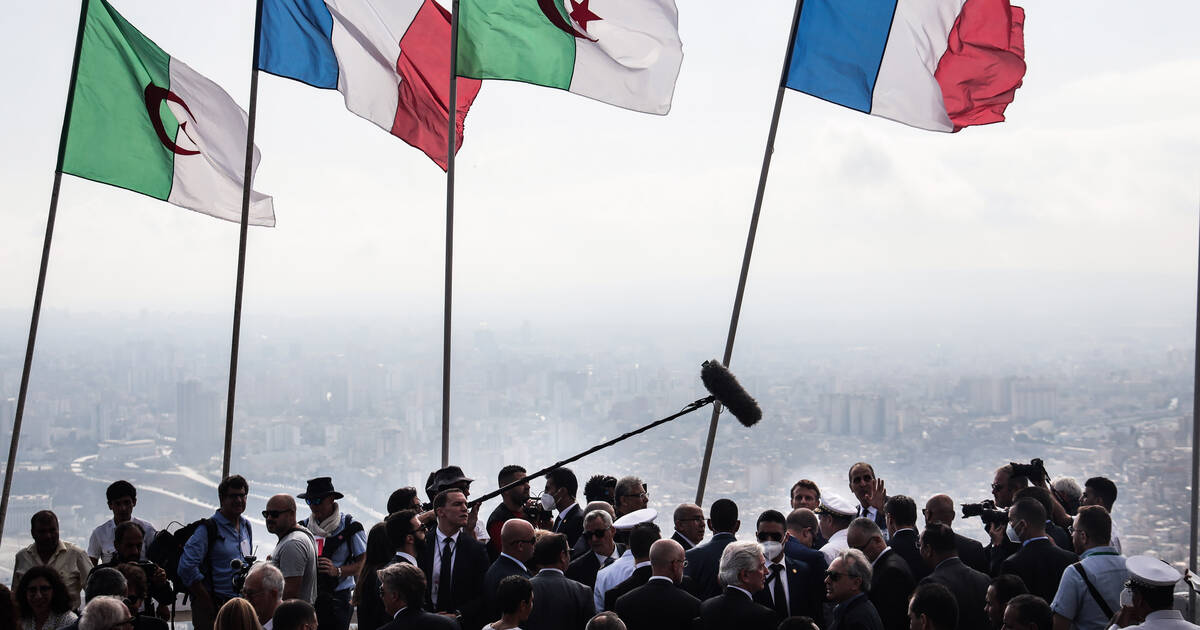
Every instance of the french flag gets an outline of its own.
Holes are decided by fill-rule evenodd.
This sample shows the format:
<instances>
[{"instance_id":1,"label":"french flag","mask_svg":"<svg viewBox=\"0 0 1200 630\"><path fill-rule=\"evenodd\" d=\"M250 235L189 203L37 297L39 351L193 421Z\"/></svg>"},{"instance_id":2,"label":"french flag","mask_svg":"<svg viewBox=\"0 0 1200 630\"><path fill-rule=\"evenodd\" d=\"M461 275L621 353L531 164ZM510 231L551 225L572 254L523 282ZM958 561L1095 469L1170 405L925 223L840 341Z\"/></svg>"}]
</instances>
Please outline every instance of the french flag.
<instances>
[{"instance_id":1,"label":"french flag","mask_svg":"<svg viewBox=\"0 0 1200 630\"><path fill-rule=\"evenodd\" d=\"M967 126L1000 122L1025 73L1023 30L1024 11L1005 0L803 0L785 86L856 110L928 130L953 132Z\"/></svg>"},{"instance_id":2,"label":"french flag","mask_svg":"<svg viewBox=\"0 0 1200 630\"><path fill-rule=\"evenodd\" d=\"M447 139L449 123L450 40L450 14L433 0L264 0L260 34L259 69L321 88L341 91L348 109L426 153L445 171L447 167ZM462 145L464 119L481 86L480 80L459 78L457 82L456 149Z\"/></svg>"}]
</instances>

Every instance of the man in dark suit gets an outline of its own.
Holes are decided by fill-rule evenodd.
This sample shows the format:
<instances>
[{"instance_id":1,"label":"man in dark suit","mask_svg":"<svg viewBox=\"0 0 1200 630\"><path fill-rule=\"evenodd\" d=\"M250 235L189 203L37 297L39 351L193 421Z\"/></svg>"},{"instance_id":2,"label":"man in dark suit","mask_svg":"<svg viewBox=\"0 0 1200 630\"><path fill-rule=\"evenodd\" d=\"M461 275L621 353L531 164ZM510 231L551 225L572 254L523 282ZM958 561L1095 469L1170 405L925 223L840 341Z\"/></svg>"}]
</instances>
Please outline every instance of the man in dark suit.
<instances>
[{"instance_id":1,"label":"man in dark suit","mask_svg":"<svg viewBox=\"0 0 1200 630\"><path fill-rule=\"evenodd\" d=\"M696 630L727 630L733 628L740 630L772 630L777 627L776 614L772 609L754 602L752 597L764 587L767 573L765 559L758 544L751 542L731 542L724 547L718 568L722 581L726 585L723 593L703 601L700 607L700 624ZM717 507L715 502L712 509L716 513Z\"/></svg>"},{"instance_id":2,"label":"man in dark suit","mask_svg":"<svg viewBox=\"0 0 1200 630\"><path fill-rule=\"evenodd\" d=\"M564 534L567 538L570 545L574 545L582 533L584 526L584 519L583 508L576 501L578 486L577 478L569 468L564 467L551 470L546 477L545 494L549 495L554 501L558 514L553 523L552 531Z\"/></svg>"},{"instance_id":3,"label":"man in dark suit","mask_svg":"<svg viewBox=\"0 0 1200 630\"><path fill-rule=\"evenodd\" d=\"M624 549L614 542L615 531L611 515L603 510L595 510L588 513L585 520L585 528L581 538L589 544L589 550L571 562L565 573L566 577L591 587L595 587L596 575L600 569L611 564L624 553Z\"/></svg>"},{"instance_id":4,"label":"man in dark suit","mask_svg":"<svg viewBox=\"0 0 1200 630\"><path fill-rule=\"evenodd\" d=\"M630 533L630 549L633 555L634 565L634 570L630 577L604 592L604 610L613 610L617 599L629 592L645 584L652 574L650 555L650 547L662 537L657 526L651 523L637 525Z\"/></svg>"},{"instance_id":5,"label":"man in dark suit","mask_svg":"<svg viewBox=\"0 0 1200 630\"><path fill-rule=\"evenodd\" d=\"M1050 602L1054 599L1064 570L1079 559L1076 554L1059 548L1045 534L1046 512L1041 503L1034 498L1027 497L1016 500L1009 512L1009 528L1016 532L1021 542L1021 549L1004 561L1001 567L1002 572L1016 575L1024 581L1030 593Z\"/></svg>"},{"instance_id":6,"label":"man in dark suit","mask_svg":"<svg viewBox=\"0 0 1200 630\"><path fill-rule=\"evenodd\" d=\"M426 575L427 587L426 608L433 612L461 613L465 630L474 630L481 627L486 621L483 579L489 565L486 547L465 530L469 515L466 498L461 490L454 488L438 492L434 500L434 509L437 523L433 535L429 535L418 556L418 565Z\"/></svg>"},{"instance_id":7,"label":"man in dark suit","mask_svg":"<svg viewBox=\"0 0 1200 630\"><path fill-rule=\"evenodd\" d=\"M1029 480L1025 477L1012 474L1014 470L1011 464L1006 464L996 469L991 487L994 502L997 509L1006 510L1012 506L1015 500L1015 493L1021 489L1029 486ZM1010 541L1005 535L1005 527L1003 523L992 526L984 523L992 542L984 549L988 557L989 567L988 573L994 577L1002 574L1002 564L1010 556L1016 553L1020 548L1020 543L1016 541Z\"/></svg>"},{"instance_id":8,"label":"man in dark suit","mask_svg":"<svg viewBox=\"0 0 1200 630\"><path fill-rule=\"evenodd\" d=\"M908 601L916 586L916 582L905 559L884 541L882 533L871 519L861 517L852 521L847 534L847 541L851 548L860 550L872 564L869 598L874 605L886 630L909 630Z\"/></svg>"},{"instance_id":9,"label":"man in dark suit","mask_svg":"<svg viewBox=\"0 0 1200 630\"><path fill-rule=\"evenodd\" d=\"M712 537L706 542L697 546L686 552L687 562L685 573L693 582L693 594L702 601L721 594L722 590L717 578L720 567L722 554L726 546L733 542L740 525L737 505L731 500L722 498L712 504L707 524L709 529L714 532Z\"/></svg>"},{"instance_id":10,"label":"man in dark suit","mask_svg":"<svg viewBox=\"0 0 1200 630\"><path fill-rule=\"evenodd\" d=\"M1064 528L1054 523L1052 519L1052 515L1056 504L1055 500L1047 489L1039 486L1031 486L1016 492L1014 496L1017 500L1027 497L1037 500L1044 508L1048 516L1045 525L1045 535L1060 548L1073 552L1074 548L1071 536Z\"/></svg>"},{"instance_id":11,"label":"man in dark suit","mask_svg":"<svg viewBox=\"0 0 1200 630\"><path fill-rule=\"evenodd\" d=\"M835 605L829 630L884 630L878 613L867 595L872 575L871 567L865 555L856 549L847 549L838 553L831 563L825 579L827 599Z\"/></svg>"},{"instance_id":12,"label":"man in dark suit","mask_svg":"<svg viewBox=\"0 0 1200 630\"><path fill-rule=\"evenodd\" d=\"M785 555L783 541L788 537L786 522L782 514L775 510L768 510L759 515L756 524L756 537L767 559L768 576L763 589L754 594L754 601L775 610L778 622L790 616L806 616L816 620L821 618L823 595L823 588L818 588L823 579L824 563L823 554L816 552L821 558L822 565L818 573L808 565Z\"/></svg>"},{"instance_id":13,"label":"man in dark suit","mask_svg":"<svg viewBox=\"0 0 1200 630\"><path fill-rule=\"evenodd\" d=\"M534 605L532 613L522 626L526 630L582 629L595 612L592 590L582 584L566 577L564 573L570 559L569 550L565 536L560 534L550 534L542 537L535 545L533 560L541 569L531 580L534 593Z\"/></svg>"},{"instance_id":14,"label":"man in dark suit","mask_svg":"<svg viewBox=\"0 0 1200 630\"><path fill-rule=\"evenodd\" d=\"M954 533L948 525L936 522L927 525L921 537L921 553L924 560L932 569L931 573L921 580L921 584L941 584L950 590L958 605L958 628L990 628L990 623L985 608L987 601L987 591L991 580L988 575L967 566L959 557Z\"/></svg>"},{"instance_id":15,"label":"man in dark suit","mask_svg":"<svg viewBox=\"0 0 1200 630\"><path fill-rule=\"evenodd\" d=\"M386 612L393 619L379 630L459 630L460 626L453 617L431 613L422 609L426 587L425 574L417 567L407 563L396 563L386 567L380 571L380 593Z\"/></svg>"},{"instance_id":16,"label":"man in dark suit","mask_svg":"<svg viewBox=\"0 0 1200 630\"><path fill-rule=\"evenodd\" d=\"M896 495L888 499L884 509L886 526L889 534L888 543L897 554L907 562L911 573L915 580L919 580L929 573L929 569L925 565L920 555L918 547L918 533L916 529L916 517L917 511L915 502L909 497L902 495Z\"/></svg>"},{"instance_id":17,"label":"man in dark suit","mask_svg":"<svg viewBox=\"0 0 1200 630\"><path fill-rule=\"evenodd\" d=\"M914 593L910 603L911 630L950 630L960 628L966 629L958 624L959 611L954 595L943 585L936 583L924 583L919 586ZM977 630L986 630L984 626Z\"/></svg>"},{"instance_id":18,"label":"man in dark suit","mask_svg":"<svg viewBox=\"0 0 1200 630\"><path fill-rule=\"evenodd\" d=\"M969 567L979 572L987 574L989 570L987 556L981 543L955 532L955 542L960 560ZM941 523L951 527L956 516L954 500L946 494L938 494L929 498L923 511L926 526L935 523Z\"/></svg>"},{"instance_id":19,"label":"man in dark suit","mask_svg":"<svg viewBox=\"0 0 1200 630\"><path fill-rule=\"evenodd\" d=\"M505 522L499 532L502 546L500 555L485 572L483 583L483 590L487 614L487 619L498 619L501 612L496 594L501 580L511 575L530 577L530 572L527 565L533 555L535 538L533 526L526 520L515 518Z\"/></svg>"},{"instance_id":20,"label":"man in dark suit","mask_svg":"<svg viewBox=\"0 0 1200 630\"><path fill-rule=\"evenodd\" d=\"M625 623L628 630L690 630L694 618L699 615L701 602L679 586L683 576L685 554L682 546L673 540L658 540L650 548L651 578L644 584L619 597L614 604L614 610Z\"/></svg>"},{"instance_id":21,"label":"man in dark suit","mask_svg":"<svg viewBox=\"0 0 1200 630\"><path fill-rule=\"evenodd\" d=\"M884 481L876 477L875 472L871 464L864 462L857 462L851 466L848 473L849 487L859 502L857 509L857 516L871 518L882 531L886 528L885 513L885 508L887 497Z\"/></svg>"},{"instance_id":22,"label":"man in dark suit","mask_svg":"<svg viewBox=\"0 0 1200 630\"><path fill-rule=\"evenodd\" d=\"M705 533L705 520L702 508L692 503L682 503L674 510L673 517L675 531L671 537L682 546L685 552L703 541Z\"/></svg>"}]
</instances>

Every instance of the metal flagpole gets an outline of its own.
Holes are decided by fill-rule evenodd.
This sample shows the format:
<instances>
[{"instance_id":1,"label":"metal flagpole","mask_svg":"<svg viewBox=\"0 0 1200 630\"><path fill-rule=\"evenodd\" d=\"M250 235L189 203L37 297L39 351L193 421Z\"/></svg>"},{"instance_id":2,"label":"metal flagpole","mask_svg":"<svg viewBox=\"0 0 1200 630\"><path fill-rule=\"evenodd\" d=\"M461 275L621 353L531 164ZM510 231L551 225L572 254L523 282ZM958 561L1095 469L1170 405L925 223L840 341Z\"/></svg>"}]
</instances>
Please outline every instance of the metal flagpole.
<instances>
[{"instance_id":1,"label":"metal flagpole","mask_svg":"<svg viewBox=\"0 0 1200 630\"><path fill-rule=\"evenodd\" d=\"M451 16L451 57L450 62L449 109L447 171L444 298L442 375L442 412L441 467L449 466L450 393L451 371L452 280L453 276L453 242L454 186L457 122L457 61L459 0L453 0Z\"/></svg>"},{"instance_id":2,"label":"metal flagpole","mask_svg":"<svg viewBox=\"0 0 1200 630\"><path fill-rule=\"evenodd\" d=\"M27 344L17 402L0 503L0 541L3 536L4 524L7 512L27 394L48 264L49 255L55 222L70 119L89 2L82 0L76 41L62 127L44 240Z\"/></svg>"},{"instance_id":3,"label":"metal flagpole","mask_svg":"<svg viewBox=\"0 0 1200 630\"><path fill-rule=\"evenodd\" d=\"M259 62L263 0L257 0L254 31L253 54L245 160L238 257L231 345L227 406L221 478L229 476L230 465L240 334L249 209L252 186L254 143L259 66Z\"/></svg>"},{"instance_id":4,"label":"metal flagpole","mask_svg":"<svg viewBox=\"0 0 1200 630\"><path fill-rule=\"evenodd\" d=\"M1189 568L1194 574L1197 570L1197 540L1200 535L1200 525L1197 521L1197 513L1200 505L1200 371L1197 367L1196 358L1200 357L1200 259L1198 259L1196 328L1194 363L1194 380L1192 442L1191 497L1189 519L1190 523ZM1194 622L1196 618L1196 592L1189 588L1189 608Z\"/></svg>"},{"instance_id":5,"label":"metal flagpole","mask_svg":"<svg viewBox=\"0 0 1200 630\"><path fill-rule=\"evenodd\" d=\"M750 263L775 140L792 52L799 18L804 0L797 0L781 74L762 165L737 288L723 359L723 364L728 367L731 360ZM713 408L695 501L696 505L703 505L703 499L713 451L721 405L717 402Z\"/></svg>"}]
</instances>

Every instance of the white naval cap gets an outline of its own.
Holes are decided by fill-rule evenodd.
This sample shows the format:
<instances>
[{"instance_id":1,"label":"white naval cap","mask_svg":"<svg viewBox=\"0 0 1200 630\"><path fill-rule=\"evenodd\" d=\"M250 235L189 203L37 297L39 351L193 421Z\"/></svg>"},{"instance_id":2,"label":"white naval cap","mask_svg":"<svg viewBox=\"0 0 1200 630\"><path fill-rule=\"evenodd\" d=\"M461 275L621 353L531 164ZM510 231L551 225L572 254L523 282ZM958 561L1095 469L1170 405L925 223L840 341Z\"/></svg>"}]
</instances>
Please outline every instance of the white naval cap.
<instances>
[{"instance_id":1,"label":"white naval cap","mask_svg":"<svg viewBox=\"0 0 1200 630\"><path fill-rule=\"evenodd\" d=\"M822 494L819 507L814 511L817 513L827 513L838 516L847 517L852 517L857 514L857 510L851 502L839 495L835 494Z\"/></svg>"},{"instance_id":2,"label":"white naval cap","mask_svg":"<svg viewBox=\"0 0 1200 630\"><path fill-rule=\"evenodd\" d=\"M656 510L649 508L644 508L629 513L617 519L614 523L615 529L619 531L625 531L632 530L637 524L653 522L657 516Z\"/></svg>"},{"instance_id":3,"label":"white naval cap","mask_svg":"<svg viewBox=\"0 0 1200 630\"><path fill-rule=\"evenodd\" d=\"M1145 555L1139 555L1127 559L1126 566L1129 573L1131 582L1151 588L1170 587L1175 585L1182 577L1178 570L1156 557Z\"/></svg>"}]
</instances>

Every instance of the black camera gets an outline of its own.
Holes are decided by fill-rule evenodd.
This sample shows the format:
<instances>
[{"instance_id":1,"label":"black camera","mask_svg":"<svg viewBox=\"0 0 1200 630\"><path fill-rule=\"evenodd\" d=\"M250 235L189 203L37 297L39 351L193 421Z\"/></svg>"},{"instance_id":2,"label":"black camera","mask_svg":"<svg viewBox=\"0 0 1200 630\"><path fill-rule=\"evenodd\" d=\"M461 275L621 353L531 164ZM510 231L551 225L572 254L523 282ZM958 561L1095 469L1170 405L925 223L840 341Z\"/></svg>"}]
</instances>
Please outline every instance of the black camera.
<instances>
[{"instance_id":1,"label":"black camera","mask_svg":"<svg viewBox=\"0 0 1200 630\"><path fill-rule=\"evenodd\" d=\"M1011 477L1023 477L1027 479L1035 485L1042 481L1049 482L1050 478L1044 466L1043 460L1039 458L1033 458L1029 464L1023 464L1015 462L1009 462L1012 469Z\"/></svg>"},{"instance_id":2,"label":"black camera","mask_svg":"<svg viewBox=\"0 0 1200 630\"><path fill-rule=\"evenodd\" d=\"M986 526L1001 525L1007 525L1008 521L1008 516L1007 511L996 508L994 501L990 500L984 500L979 503L969 504L963 504L961 507L963 519L978 516Z\"/></svg>"},{"instance_id":3,"label":"black camera","mask_svg":"<svg viewBox=\"0 0 1200 630\"><path fill-rule=\"evenodd\" d=\"M531 498L527 500L522 509L525 519L531 523L537 528L540 523L553 522L553 512L544 508L539 498Z\"/></svg>"},{"instance_id":4,"label":"black camera","mask_svg":"<svg viewBox=\"0 0 1200 630\"><path fill-rule=\"evenodd\" d=\"M250 570L257 561L256 556L246 556L241 559L235 558L230 562L230 566L233 571L232 580L233 592L240 594L244 587L245 581Z\"/></svg>"}]
</instances>

